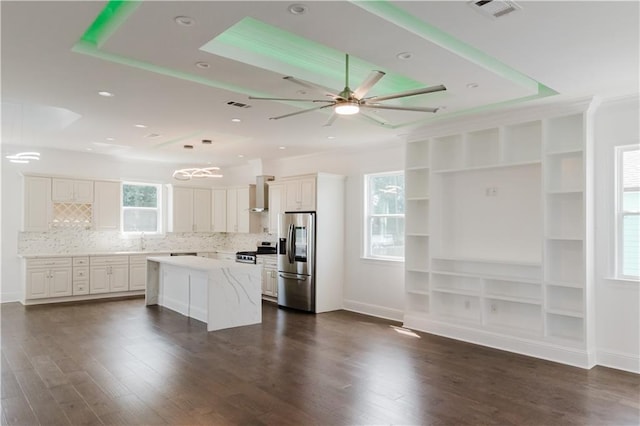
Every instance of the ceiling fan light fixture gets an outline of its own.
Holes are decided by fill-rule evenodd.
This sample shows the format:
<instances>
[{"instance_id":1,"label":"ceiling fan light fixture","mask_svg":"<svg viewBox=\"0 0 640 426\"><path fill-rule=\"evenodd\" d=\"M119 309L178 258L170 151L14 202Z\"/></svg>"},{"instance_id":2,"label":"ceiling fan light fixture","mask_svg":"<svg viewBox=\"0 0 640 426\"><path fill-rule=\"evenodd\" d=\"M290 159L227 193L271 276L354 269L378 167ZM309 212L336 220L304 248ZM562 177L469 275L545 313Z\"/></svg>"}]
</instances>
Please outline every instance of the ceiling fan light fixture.
<instances>
[{"instance_id":1,"label":"ceiling fan light fixture","mask_svg":"<svg viewBox=\"0 0 640 426\"><path fill-rule=\"evenodd\" d=\"M360 109L359 104L353 101L348 101L344 102L335 104L334 111L335 113L341 115L353 115L358 113Z\"/></svg>"},{"instance_id":2,"label":"ceiling fan light fixture","mask_svg":"<svg viewBox=\"0 0 640 426\"><path fill-rule=\"evenodd\" d=\"M174 171L173 176L174 179L183 181L190 180L194 178L221 178L224 176L216 171L221 170L217 167L208 167L206 168L193 168L179 169Z\"/></svg>"}]
</instances>

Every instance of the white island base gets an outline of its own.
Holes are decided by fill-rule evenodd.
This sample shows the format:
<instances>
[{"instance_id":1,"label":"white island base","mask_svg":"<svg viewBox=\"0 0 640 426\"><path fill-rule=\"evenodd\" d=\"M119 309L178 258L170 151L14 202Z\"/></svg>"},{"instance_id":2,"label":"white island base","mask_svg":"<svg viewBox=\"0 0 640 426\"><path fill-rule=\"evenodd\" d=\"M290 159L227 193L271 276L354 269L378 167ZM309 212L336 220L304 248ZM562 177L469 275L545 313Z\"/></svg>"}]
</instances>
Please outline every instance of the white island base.
<instances>
[{"instance_id":1,"label":"white island base","mask_svg":"<svg viewBox=\"0 0 640 426\"><path fill-rule=\"evenodd\" d=\"M145 305L160 305L186 316L205 322L209 331L261 323L262 314L261 293L261 267L257 265L243 264L230 261L212 259L193 256L179 256L175 257L147 257L147 283L145 301Z\"/></svg>"}]
</instances>

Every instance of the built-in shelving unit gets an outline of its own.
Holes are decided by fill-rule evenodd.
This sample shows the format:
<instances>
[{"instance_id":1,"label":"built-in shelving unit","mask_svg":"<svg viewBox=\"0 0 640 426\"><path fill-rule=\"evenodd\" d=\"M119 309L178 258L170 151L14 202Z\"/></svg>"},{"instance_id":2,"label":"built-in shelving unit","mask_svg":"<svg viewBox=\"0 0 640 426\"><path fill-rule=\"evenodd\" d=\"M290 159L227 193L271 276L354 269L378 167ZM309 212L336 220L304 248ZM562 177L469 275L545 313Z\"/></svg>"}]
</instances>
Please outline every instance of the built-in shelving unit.
<instances>
[{"instance_id":1,"label":"built-in shelving unit","mask_svg":"<svg viewBox=\"0 0 640 426\"><path fill-rule=\"evenodd\" d=\"M485 128L472 126L463 132L445 132L406 143L406 223L405 276L406 302L405 326L425 331L587 367L592 366L591 335L589 249L590 197L588 135L589 110L586 101L582 106L534 120L520 120Z\"/></svg>"}]
</instances>

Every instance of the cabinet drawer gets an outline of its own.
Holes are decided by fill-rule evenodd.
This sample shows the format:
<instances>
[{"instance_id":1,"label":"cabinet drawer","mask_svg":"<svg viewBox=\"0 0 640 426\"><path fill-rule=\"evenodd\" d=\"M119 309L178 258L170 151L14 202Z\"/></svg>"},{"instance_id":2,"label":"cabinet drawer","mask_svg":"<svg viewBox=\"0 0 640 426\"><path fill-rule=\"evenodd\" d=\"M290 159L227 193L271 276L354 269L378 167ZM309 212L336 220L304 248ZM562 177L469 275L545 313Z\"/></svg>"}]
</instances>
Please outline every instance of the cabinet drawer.
<instances>
[{"instance_id":1,"label":"cabinet drawer","mask_svg":"<svg viewBox=\"0 0 640 426\"><path fill-rule=\"evenodd\" d=\"M130 265L134 265L145 264L147 259L147 255L130 255L129 258L129 263Z\"/></svg>"},{"instance_id":2,"label":"cabinet drawer","mask_svg":"<svg viewBox=\"0 0 640 426\"><path fill-rule=\"evenodd\" d=\"M73 277L74 285L76 281L88 280L89 278L89 268L87 267L74 267L73 270Z\"/></svg>"},{"instance_id":3,"label":"cabinet drawer","mask_svg":"<svg viewBox=\"0 0 640 426\"><path fill-rule=\"evenodd\" d=\"M87 256L83 257L73 257L73 266L88 266L89 264L89 257Z\"/></svg>"},{"instance_id":4,"label":"cabinet drawer","mask_svg":"<svg viewBox=\"0 0 640 426\"><path fill-rule=\"evenodd\" d=\"M28 259L26 263L27 268L52 267L70 267L72 264L72 258L60 257L62 258L48 258L32 259Z\"/></svg>"},{"instance_id":5,"label":"cabinet drawer","mask_svg":"<svg viewBox=\"0 0 640 426\"><path fill-rule=\"evenodd\" d=\"M84 295L89 294L89 284L88 280L75 281L74 279L73 286L73 295Z\"/></svg>"},{"instance_id":6,"label":"cabinet drawer","mask_svg":"<svg viewBox=\"0 0 640 426\"><path fill-rule=\"evenodd\" d=\"M123 264L128 264L129 256L123 255L121 256L100 256L90 257L90 266L104 265Z\"/></svg>"}]
</instances>

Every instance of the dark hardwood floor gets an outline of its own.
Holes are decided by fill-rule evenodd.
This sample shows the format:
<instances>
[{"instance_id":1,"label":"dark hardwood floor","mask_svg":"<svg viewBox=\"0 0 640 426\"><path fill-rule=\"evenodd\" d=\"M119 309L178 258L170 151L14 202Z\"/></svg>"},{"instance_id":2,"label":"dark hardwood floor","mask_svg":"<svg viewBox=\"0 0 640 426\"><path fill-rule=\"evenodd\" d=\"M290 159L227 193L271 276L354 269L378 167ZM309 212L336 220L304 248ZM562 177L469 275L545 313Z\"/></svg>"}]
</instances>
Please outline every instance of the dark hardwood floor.
<instances>
[{"instance_id":1,"label":"dark hardwood floor","mask_svg":"<svg viewBox=\"0 0 640 426\"><path fill-rule=\"evenodd\" d=\"M600 367L589 371L424 334L419 339L396 333L388 321L342 311L317 315L281 310L269 303L264 303L263 324L208 333L204 324L158 307L146 308L142 299L105 302L27 307L14 303L1 305L2 423L23 425L50 424L94 424L261 425L431 424L568 425L636 425L640 423L640 376Z\"/></svg>"}]
</instances>

